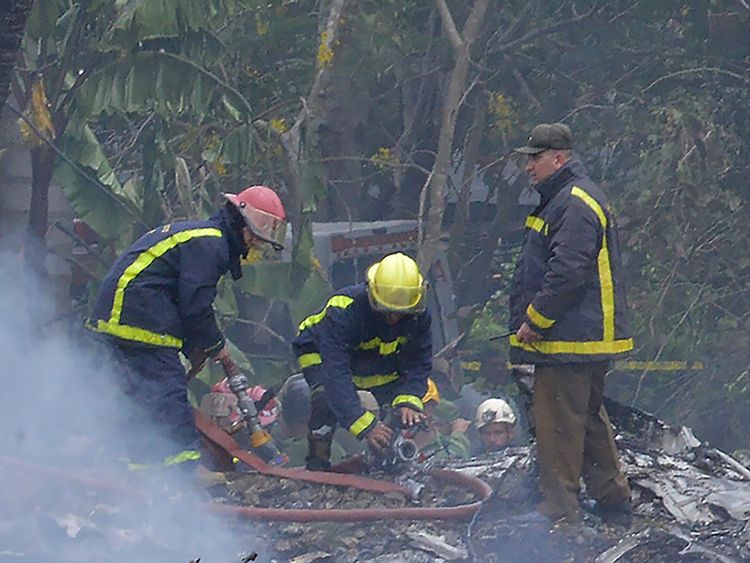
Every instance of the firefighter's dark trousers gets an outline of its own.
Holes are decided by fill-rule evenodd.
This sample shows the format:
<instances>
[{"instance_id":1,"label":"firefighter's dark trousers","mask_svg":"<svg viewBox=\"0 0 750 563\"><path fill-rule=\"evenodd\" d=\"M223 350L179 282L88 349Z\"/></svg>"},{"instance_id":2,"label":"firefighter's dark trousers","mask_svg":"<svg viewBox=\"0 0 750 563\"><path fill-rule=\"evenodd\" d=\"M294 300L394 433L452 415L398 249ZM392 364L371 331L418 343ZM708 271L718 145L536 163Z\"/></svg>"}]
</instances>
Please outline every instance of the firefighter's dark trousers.
<instances>
[{"instance_id":1,"label":"firefighter's dark trousers","mask_svg":"<svg viewBox=\"0 0 750 563\"><path fill-rule=\"evenodd\" d=\"M611 424L603 404L604 379L610 362L557 365L536 365L533 404L535 420L540 474L539 486L543 499L538 508L541 513L553 519L564 517L573 522L581 517L577 498L580 477L584 478L588 494L602 505L617 505L630 498L629 487L619 467L618 453L614 442Z\"/></svg>"},{"instance_id":2,"label":"firefighter's dark trousers","mask_svg":"<svg viewBox=\"0 0 750 563\"><path fill-rule=\"evenodd\" d=\"M180 464L185 470L195 465L195 454L200 451L200 439L195 424L193 410L188 401L186 374L176 349L169 348L122 345L115 342L113 348L116 359L125 366L122 375L122 388L125 394L132 399L134 412L133 425L126 438L129 459L137 463L154 464L165 463L169 465ZM139 422L138 417L146 418Z\"/></svg>"},{"instance_id":3,"label":"firefighter's dark trousers","mask_svg":"<svg viewBox=\"0 0 750 563\"><path fill-rule=\"evenodd\" d=\"M306 460L308 469L325 469L329 464L331 444L334 432L338 425L338 419L331 409L328 401L325 386L321 384L320 366L313 366L302 371L311 387L311 411L308 426L309 453ZM389 405L399 392L398 382L395 382L378 387L367 389L375 398L379 405Z\"/></svg>"}]
</instances>

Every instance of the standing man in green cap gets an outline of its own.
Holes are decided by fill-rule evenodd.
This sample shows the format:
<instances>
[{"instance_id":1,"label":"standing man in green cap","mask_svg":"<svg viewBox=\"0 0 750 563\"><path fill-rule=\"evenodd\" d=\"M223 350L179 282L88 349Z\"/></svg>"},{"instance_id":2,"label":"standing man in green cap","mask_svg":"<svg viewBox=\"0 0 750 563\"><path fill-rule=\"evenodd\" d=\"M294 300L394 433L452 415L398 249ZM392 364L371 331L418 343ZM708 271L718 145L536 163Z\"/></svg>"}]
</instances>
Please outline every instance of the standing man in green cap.
<instances>
[{"instance_id":1,"label":"standing man in green cap","mask_svg":"<svg viewBox=\"0 0 750 563\"><path fill-rule=\"evenodd\" d=\"M620 469L610 421L602 402L605 376L613 360L627 354L634 346L629 330L617 231L613 212L606 195L589 177L582 163L572 156L573 136L569 127L563 123L539 124L532 131L526 145L515 150L527 158L526 170L534 187L541 197L539 205L526 220L526 240L515 271L510 301L510 328L516 332L510 338L512 364L535 364L533 409L535 418L540 472L539 486L543 499L536 509L545 517L576 522L581 516L577 497L580 476L584 477L589 495L597 501L596 511L604 520L629 526L631 514L630 489Z\"/></svg>"}]
</instances>

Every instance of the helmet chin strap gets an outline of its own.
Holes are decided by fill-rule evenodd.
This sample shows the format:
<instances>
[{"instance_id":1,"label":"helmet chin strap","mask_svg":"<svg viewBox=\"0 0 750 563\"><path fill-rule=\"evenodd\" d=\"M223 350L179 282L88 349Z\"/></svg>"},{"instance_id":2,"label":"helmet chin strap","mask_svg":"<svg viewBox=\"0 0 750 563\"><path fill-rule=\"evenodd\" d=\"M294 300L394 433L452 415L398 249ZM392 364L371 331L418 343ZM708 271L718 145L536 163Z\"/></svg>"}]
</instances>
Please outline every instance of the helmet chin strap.
<instances>
[{"instance_id":1,"label":"helmet chin strap","mask_svg":"<svg viewBox=\"0 0 750 563\"><path fill-rule=\"evenodd\" d=\"M383 311L382 313L385 317L388 324L392 326L398 323L405 315L397 312L393 312Z\"/></svg>"}]
</instances>

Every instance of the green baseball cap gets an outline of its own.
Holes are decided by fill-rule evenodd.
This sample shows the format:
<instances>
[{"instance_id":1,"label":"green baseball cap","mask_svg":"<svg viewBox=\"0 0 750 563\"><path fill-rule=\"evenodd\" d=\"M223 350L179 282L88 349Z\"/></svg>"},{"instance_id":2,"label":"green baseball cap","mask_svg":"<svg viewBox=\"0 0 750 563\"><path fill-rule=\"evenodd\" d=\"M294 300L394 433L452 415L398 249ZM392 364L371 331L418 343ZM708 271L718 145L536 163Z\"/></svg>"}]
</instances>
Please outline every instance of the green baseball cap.
<instances>
[{"instance_id":1,"label":"green baseball cap","mask_svg":"<svg viewBox=\"0 0 750 563\"><path fill-rule=\"evenodd\" d=\"M446 400L441 400L435 407L434 412L435 416L441 419L445 422L452 422L459 417L459 411L457 407L451 402Z\"/></svg>"},{"instance_id":2,"label":"green baseball cap","mask_svg":"<svg viewBox=\"0 0 750 563\"><path fill-rule=\"evenodd\" d=\"M550 149L561 150L568 150L572 149L573 137L570 127L563 123L552 123L554 124L541 123L533 128L525 146L516 148L514 152L529 155L534 155Z\"/></svg>"}]
</instances>

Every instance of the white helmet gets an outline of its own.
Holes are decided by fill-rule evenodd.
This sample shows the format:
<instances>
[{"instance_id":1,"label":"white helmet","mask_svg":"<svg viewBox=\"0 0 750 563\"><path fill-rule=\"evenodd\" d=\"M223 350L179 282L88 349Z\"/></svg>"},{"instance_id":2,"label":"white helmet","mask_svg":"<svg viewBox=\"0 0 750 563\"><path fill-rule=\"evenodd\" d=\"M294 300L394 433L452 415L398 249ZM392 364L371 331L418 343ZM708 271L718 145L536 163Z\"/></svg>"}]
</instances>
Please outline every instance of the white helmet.
<instances>
[{"instance_id":1,"label":"white helmet","mask_svg":"<svg viewBox=\"0 0 750 563\"><path fill-rule=\"evenodd\" d=\"M512 425L516 423L516 416L509 404L504 400L496 398L490 398L481 403L477 409L475 419L475 425L478 430L489 424L504 422Z\"/></svg>"}]
</instances>

